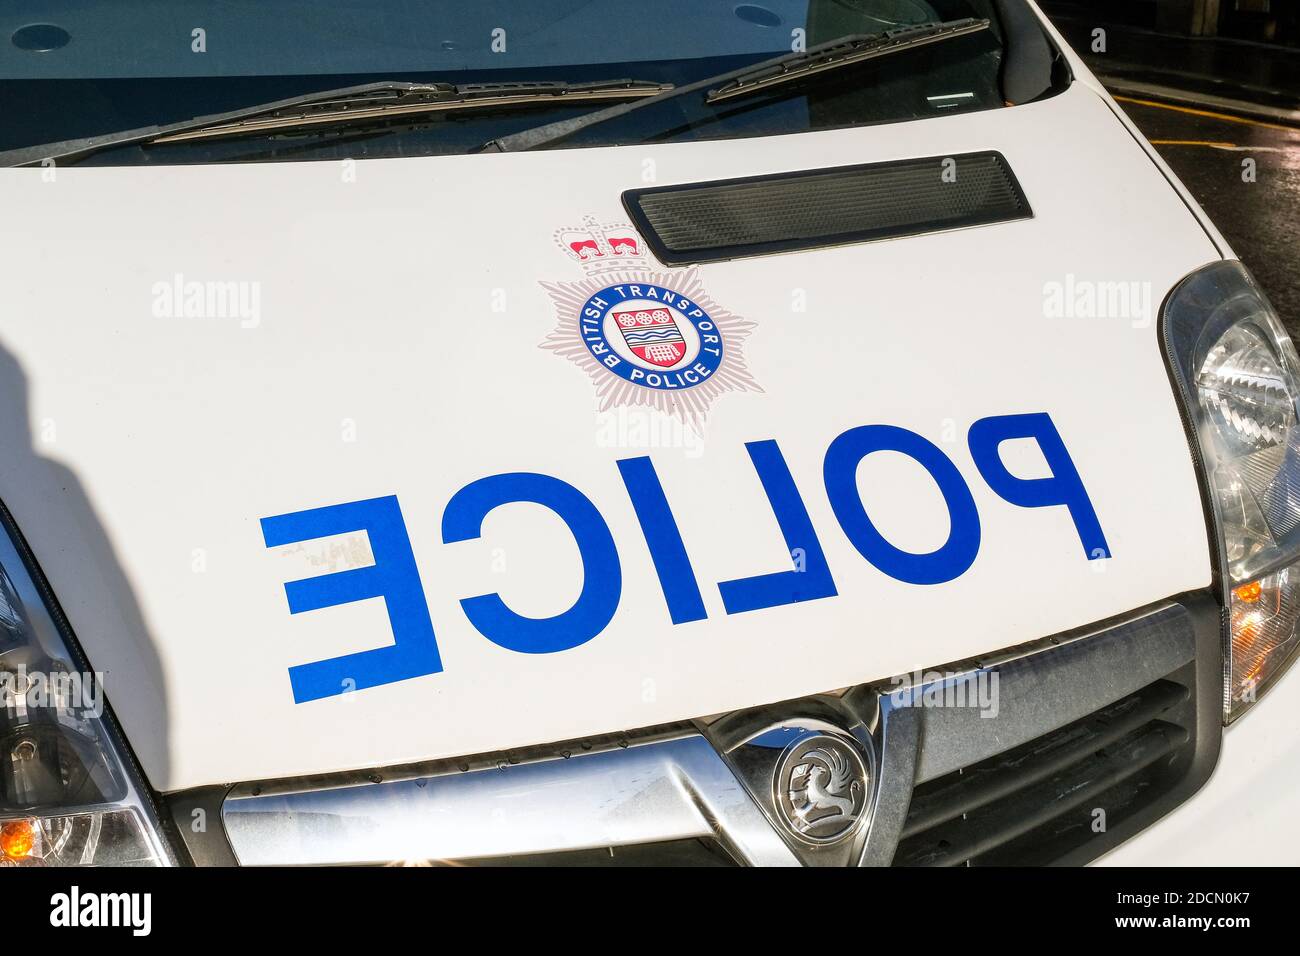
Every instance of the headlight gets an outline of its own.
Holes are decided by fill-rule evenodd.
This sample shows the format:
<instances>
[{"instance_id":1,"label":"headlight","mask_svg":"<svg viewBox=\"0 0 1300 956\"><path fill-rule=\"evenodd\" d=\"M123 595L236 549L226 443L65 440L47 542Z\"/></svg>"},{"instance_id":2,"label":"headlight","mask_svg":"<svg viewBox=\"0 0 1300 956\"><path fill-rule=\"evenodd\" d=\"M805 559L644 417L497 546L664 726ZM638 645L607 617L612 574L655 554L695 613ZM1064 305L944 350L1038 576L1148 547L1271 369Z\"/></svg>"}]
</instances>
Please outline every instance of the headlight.
<instances>
[{"instance_id":1,"label":"headlight","mask_svg":"<svg viewBox=\"0 0 1300 956\"><path fill-rule=\"evenodd\" d=\"M1292 343L1265 297L1241 263L1221 261L1192 274L1173 291L1164 308L1162 331L1168 356L1203 467L1220 557L1218 578L1229 607L1225 653L1225 719L1238 717L1295 657L1300 616L1300 432L1297 428L1297 402L1300 398L1300 360Z\"/></svg>"},{"instance_id":2,"label":"headlight","mask_svg":"<svg viewBox=\"0 0 1300 956\"><path fill-rule=\"evenodd\" d=\"M157 865L172 862L145 790L139 782L104 705L100 681L86 666L56 612L51 610L34 580L35 569L6 509L0 503L0 866Z\"/></svg>"}]
</instances>

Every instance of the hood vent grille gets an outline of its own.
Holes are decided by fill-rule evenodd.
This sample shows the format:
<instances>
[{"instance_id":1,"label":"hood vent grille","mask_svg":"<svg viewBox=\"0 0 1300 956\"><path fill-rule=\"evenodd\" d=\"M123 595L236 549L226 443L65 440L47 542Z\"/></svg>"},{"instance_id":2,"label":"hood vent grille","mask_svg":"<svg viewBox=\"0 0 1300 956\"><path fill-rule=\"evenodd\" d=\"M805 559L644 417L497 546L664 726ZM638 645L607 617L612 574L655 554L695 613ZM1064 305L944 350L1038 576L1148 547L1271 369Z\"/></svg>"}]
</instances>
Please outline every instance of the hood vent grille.
<instances>
[{"instance_id":1,"label":"hood vent grille","mask_svg":"<svg viewBox=\"0 0 1300 956\"><path fill-rule=\"evenodd\" d=\"M1033 217L1029 203L1003 155L990 151L635 190L622 194L625 207L658 259L667 265L702 263L922 234Z\"/></svg>"}]
</instances>

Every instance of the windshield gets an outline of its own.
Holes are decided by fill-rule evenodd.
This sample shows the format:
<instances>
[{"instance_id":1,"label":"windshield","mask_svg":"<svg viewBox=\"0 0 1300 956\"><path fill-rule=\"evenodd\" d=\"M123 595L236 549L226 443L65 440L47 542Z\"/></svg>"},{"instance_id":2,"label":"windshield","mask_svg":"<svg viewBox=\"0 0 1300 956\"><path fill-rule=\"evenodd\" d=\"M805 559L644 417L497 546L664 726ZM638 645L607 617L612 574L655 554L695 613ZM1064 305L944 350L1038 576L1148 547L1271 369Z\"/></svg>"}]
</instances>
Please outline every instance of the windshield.
<instances>
[{"instance_id":1,"label":"windshield","mask_svg":"<svg viewBox=\"0 0 1300 956\"><path fill-rule=\"evenodd\" d=\"M869 34L927 22L971 17L992 19L992 28L947 43L857 65L757 95L702 108L698 100L669 101L590 128L561 145L584 146L769 135L902 120L1005 105L999 82L1004 37L991 0L764 0L759 4L689 0L531 0L516 2L429 0L238 0L221 4L183 0L15 0L0 10L0 100L0 149L12 149L180 121L340 87L384 80L463 84L550 81L577 83L623 78L681 85L851 34ZM307 130L287 130L222 140L115 147L80 160L87 164L144 164L387 157L471 152L504 135L596 110L601 104L566 102L453 112Z\"/></svg>"}]
</instances>

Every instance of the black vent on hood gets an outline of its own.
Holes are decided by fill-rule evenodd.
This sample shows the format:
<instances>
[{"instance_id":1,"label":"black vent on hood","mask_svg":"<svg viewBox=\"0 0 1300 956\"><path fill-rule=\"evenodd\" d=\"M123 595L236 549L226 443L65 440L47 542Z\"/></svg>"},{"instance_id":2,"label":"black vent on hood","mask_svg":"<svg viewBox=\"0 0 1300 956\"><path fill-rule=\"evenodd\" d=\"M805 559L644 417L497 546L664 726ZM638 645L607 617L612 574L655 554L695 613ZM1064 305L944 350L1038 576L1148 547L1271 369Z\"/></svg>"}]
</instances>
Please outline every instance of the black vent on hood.
<instances>
[{"instance_id":1,"label":"black vent on hood","mask_svg":"<svg viewBox=\"0 0 1300 956\"><path fill-rule=\"evenodd\" d=\"M989 151L626 191L623 205L659 260L668 265L708 262L919 234L1033 217L1026 197L1002 154Z\"/></svg>"}]
</instances>

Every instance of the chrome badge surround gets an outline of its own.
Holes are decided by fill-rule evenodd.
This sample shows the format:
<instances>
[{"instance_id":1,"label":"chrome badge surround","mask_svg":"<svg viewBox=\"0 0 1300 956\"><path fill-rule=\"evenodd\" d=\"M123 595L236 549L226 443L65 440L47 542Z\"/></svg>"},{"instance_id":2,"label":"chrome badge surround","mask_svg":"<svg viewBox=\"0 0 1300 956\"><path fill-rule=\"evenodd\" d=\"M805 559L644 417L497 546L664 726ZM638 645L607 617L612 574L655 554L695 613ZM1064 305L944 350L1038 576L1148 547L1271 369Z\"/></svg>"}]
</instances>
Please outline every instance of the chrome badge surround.
<instances>
[{"instance_id":1,"label":"chrome badge surround","mask_svg":"<svg viewBox=\"0 0 1300 956\"><path fill-rule=\"evenodd\" d=\"M826 695L800 700L793 714L789 703L730 714L703 729L785 843L804 866L859 865L866 850L880 789L878 747L879 697L866 687L842 698Z\"/></svg>"}]
</instances>

